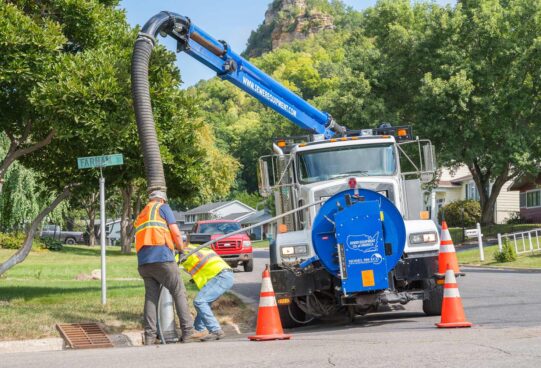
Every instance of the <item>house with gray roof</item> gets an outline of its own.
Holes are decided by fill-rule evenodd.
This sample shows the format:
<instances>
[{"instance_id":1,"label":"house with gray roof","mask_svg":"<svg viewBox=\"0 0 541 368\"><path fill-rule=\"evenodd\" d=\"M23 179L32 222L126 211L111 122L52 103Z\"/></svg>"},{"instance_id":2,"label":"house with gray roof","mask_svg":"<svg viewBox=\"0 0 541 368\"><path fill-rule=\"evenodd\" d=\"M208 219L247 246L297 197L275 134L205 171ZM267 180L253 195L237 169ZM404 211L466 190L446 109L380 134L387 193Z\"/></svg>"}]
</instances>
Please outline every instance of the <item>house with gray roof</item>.
<instances>
[{"instance_id":1,"label":"house with gray roof","mask_svg":"<svg viewBox=\"0 0 541 368\"><path fill-rule=\"evenodd\" d=\"M271 237L273 233L274 235L276 223L271 223L259 226L248 231L249 236L253 240L263 240ZM246 227L254 225L263 221L273 218L268 209L264 209L253 213L249 216L245 218L241 221L241 226Z\"/></svg>"},{"instance_id":2,"label":"house with gray roof","mask_svg":"<svg viewBox=\"0 0 541 368\"><path fill-rule=\"evenodd\" d=\"M191 228L197 221L206 220L221 219L241 221L256 212L253 208L237 200L210 203L202 205L184 212L185 220L185 226Z\"/></svg>"}]
</instances>

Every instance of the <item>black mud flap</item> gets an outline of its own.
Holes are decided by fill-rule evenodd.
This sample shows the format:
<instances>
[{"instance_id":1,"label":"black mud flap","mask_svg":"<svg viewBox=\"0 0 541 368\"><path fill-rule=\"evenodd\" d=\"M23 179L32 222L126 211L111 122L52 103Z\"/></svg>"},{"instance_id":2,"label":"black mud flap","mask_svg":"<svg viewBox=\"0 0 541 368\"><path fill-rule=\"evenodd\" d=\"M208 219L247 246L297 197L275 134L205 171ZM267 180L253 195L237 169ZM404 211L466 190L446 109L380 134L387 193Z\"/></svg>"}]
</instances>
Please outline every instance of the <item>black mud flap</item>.
<instances>
[{"instance_id":1,"label":"black mud flap","mask_svg":"<svg viewBox=\"0 0 541 368\"><path fill-rule=\"evenodd\" d=\"M394 275L397 280L412 281L424 280L433 278L435 273L438 271L438 258L437 254L430 254L432 255L414 257L402 258L398 263L394 270Z\"/></svg>"},{"instance_id":2,"label":"black mud flap","mask_svg":"<svg viewBox=\"0 0 541 368\"><path fill-rule=\"evenodd\" d=\"M330 290L332 287L332 277L329 273L322 269L316 270L306 274L302 273L296 275L293 271L282 269L270 271L274 291L277 297L286 297L305 296L321 290Z\"/></svg>"}]
</instances>

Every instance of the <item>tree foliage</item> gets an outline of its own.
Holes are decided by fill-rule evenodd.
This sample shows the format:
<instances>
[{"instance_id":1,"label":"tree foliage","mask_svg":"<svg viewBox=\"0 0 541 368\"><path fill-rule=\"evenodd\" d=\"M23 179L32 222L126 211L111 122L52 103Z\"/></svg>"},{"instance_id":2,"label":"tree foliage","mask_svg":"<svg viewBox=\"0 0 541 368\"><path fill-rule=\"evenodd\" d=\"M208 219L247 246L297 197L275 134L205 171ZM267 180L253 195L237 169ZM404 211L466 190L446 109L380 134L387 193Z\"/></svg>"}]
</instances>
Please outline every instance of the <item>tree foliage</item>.
<instances>
[{"instance_id":1,"label":"tree foliage","mask_svg":"<svg viewBox=\"0 0 541 368\"><path fill-rule=\"evenodd\" d=\"M122 188L139 183L144 174L131 98L130 81L130 63L133 44L138 31L128 26L124 11L117 7L118 1L80 0L56 0L44 2L20 1L0 2L0 42L8 51L0 54L0 123L11 142L7 155L16 141L18 150L34 143L45 136L52 138L34 151L24 156L21 163L32 171L36 184L47 196L55 196L73 183L79 183L72 191L76 197L72 202L81 204L83 199L95 192L99 173L95 170L77 170L77 157L119 153L124 154L124 165L103 169L108 188ZM185 92L180 90L181 78L173 53L158 45L154 51L150 66L150 84L154 110L170 196L184 203L198 203L227 195L236 174L237 162L229 156L215 147L212 132L203 120L194 99Z\"/></svg>"},{"instance_id":2,"label":"tree foliage","mask_svg":"<svg viewBox=\"0 0 541 368\"><path fill-rule=\"evenodd\" d=\"M467 164L479 189L483 224L492 222L495 201L504 183L524 171L535 171L541 155L540 121L541 55L541 3L537 0L467 0L443 7L433 2L412 2L408 0L381 0L361 14L344 7L349 22L305 40L292 43L252 60L259 67L320 108L329 112L341 123L352 129L374 127L383 122L413 125L417 135L431 139L436 147L441 165L451 166ZM243 189L255 191L255 182L248 177L255 172L255 160L241 150L242 142L251 142L253 133L260 133L260 144L270 145L268 138L276 132L275 126L283 126L285 132L294 132L276 114L257 106L216 80L197 85L197 90L208 102L203 105L219 137L227 133L230 150L243 164L241 177L246 178ZM326 10L328 2L314 1L309 4ZM259 145L252 152L260 154L264 151Z\"/></svg>"}]
</instances>

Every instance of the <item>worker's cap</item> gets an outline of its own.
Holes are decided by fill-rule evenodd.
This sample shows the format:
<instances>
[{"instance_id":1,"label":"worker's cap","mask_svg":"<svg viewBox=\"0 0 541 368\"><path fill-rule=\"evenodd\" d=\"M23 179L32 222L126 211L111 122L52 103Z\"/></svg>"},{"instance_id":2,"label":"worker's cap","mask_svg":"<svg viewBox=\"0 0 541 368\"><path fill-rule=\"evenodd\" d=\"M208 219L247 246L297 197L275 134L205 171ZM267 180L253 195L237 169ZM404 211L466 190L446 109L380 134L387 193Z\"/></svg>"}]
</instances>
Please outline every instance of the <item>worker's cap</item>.
<instances>
[{"instance_id":1,"label":"worker's cap","mask_svg":"<svg viewBox=\"0 0 541 368\"><path fill-rule=\"evenodd\" d=\"M152 191L149 195L149 199L154 199L158 198L163 200L165 201L169 200L167 199L167 195L165 192L158 190L154 190L156 191Z\"/></svg>"}]
</instances>

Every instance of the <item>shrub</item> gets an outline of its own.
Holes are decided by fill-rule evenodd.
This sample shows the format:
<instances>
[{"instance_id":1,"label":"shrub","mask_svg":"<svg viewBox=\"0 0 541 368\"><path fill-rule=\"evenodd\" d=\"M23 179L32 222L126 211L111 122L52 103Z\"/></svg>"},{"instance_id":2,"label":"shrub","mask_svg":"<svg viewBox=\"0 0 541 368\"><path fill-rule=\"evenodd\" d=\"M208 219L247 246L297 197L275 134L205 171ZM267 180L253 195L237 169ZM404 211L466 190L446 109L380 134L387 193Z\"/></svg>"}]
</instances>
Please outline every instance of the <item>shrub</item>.
<instances>
[{"instance_id":1,"label":"shrub","mask_svg":"<svg viewBox=\"0 0 541 368\"><path fill-rule=\"evenodd\" d=\"M61 251L63 248L63 243L58 240L57 240L53 238L48 237L41 239L42 246L41 244L42 249L47 249L53 251Z\"/></svg>"},{"instance_id":2,"label":"shrub","mask_svg":"<svg viewBox=\"0 0 541 368\"><path fill-rule=\"evenodd\" d=\"M509 218L507 220L506 218L506 223L511 225L522 224L526 222L525 220L521 218L520 213L521 212L513 212Z\"/></svg>"},{"instance_id":3,"label":"shrub","mask_svg":"<svg viewBox=\"0 0 541 368\"><path fill-rule=\"evenodd\" d=\"M449 227L461 227L463 226L468 227L473 226L480 221L481 213L480 205L478 201L470 200L461 200L452 202L442 207L438 214L439 221L442 222L442 214L445 213L445 219Z\"/></svg>"},{"instance_id":4,"label":"shrub","mask_svg":"<svg viewBox=\"0 0 541 368\"><path fill-rule=\"evenodd\" d=\"M22 233L0 233L0 248L5 249L17 249L21 248L25 238L25 235Z\"/></svg>"},{"instance_id":5,"label":"shrub","mask_svg":"<svg viewBox=\"0 0 541 368\"><path fill-rule=\"evenodd\" d=\"M499 263L511 262L516 260L517 258L516 252L513 246L511 246L510 242L506 239L503 245L502 246L502 251L496 251L494 254L494 260Z\"/></svg>"}]
</instances>

